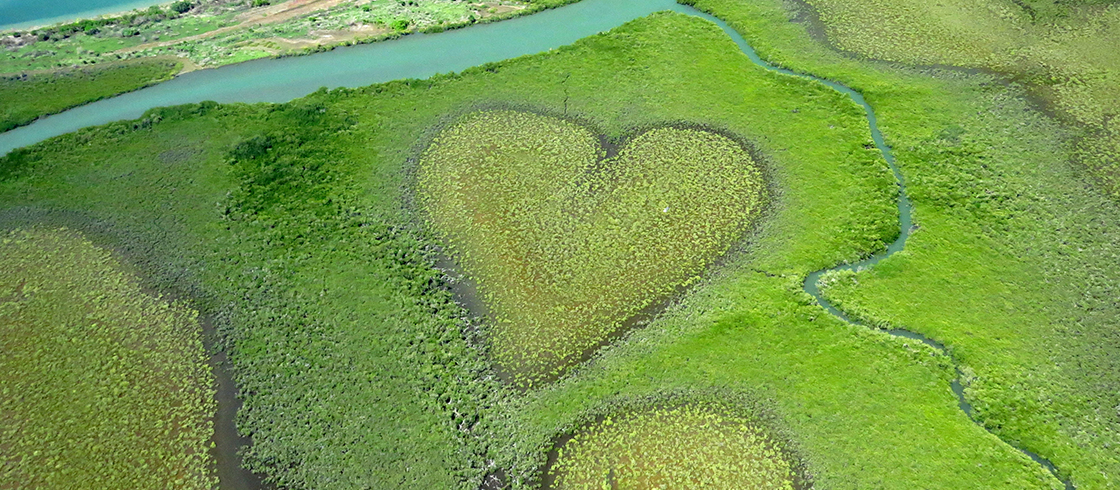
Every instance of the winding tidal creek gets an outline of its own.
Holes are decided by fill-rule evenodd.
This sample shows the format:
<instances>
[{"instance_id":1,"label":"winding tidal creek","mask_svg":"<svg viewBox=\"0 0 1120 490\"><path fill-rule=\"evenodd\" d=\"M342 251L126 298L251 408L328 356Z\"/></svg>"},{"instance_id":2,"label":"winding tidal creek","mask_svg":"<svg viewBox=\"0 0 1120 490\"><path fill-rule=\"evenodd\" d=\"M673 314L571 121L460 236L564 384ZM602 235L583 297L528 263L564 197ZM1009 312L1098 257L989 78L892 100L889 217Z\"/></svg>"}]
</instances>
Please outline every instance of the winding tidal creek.
<instances>
[{"instance_id":1,"label":"winding tidal creek","mask_svg":"<svg viewBox=\"0 0 1120 490\"><path fill-rule=\"evenodd\" d=\"M0 154L89 126L137 118L151 108L212 100L219 102L286 102L323 88L356 87L405 78L426 78L439 73L455 72L479 65L550 50L658 11L668 10L704 18L721 27L752 62L768 70L821 83L846 95L864 109L874 143L891 169L898 185L899 235L887 248L859 262L817 271L806 276L803 287L825 311L845 322L871 328L837 309L821 294L818 283L823 274L834 271L867 269L903 249L913 229L911 203L907 196L905 181L879 128L874 111L861 94L841 84L774 66L761 59L741 35L717 18L671 0L583 0L578 3L521 18L429 35L415 34L396 40L342 48L309 56L261 60L185 74L169 82L75 108L0 135ZM226 476L220 484L224 490L262 489L259 479L233 469L240 460L236 449L246 442L235 433L233 420L238 402L233 393L230 379L219 401L218 440L218 465ZM925 343L957 363L945 346L920 334L901 329L886 330L887 333ZM963 413L976 423L961 384L962 374L959 368L951 386ZM1067 490L1075 490L1048 459L1022 448L1016 448L1063 481Z\"/></svg>"}]
</instances>

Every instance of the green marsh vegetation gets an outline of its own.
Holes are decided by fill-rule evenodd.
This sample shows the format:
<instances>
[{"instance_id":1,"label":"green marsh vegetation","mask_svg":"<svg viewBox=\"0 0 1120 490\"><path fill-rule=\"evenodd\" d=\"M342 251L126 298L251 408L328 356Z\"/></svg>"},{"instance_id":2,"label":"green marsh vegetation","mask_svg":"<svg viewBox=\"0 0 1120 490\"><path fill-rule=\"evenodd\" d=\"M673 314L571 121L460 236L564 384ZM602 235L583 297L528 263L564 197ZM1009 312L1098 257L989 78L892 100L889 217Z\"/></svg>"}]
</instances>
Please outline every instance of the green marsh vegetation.
<instances>
[{"instance_id":1,"label":"green marsh vegetation","mask_svg":"<svg viewBox=\"0 0 1120 490\"><path fill-rule=\"evenodd\" d=\"M1065 2L995 0L930 2L902 0L806 0L817 12L830 41L839 48L859 56L914 65L945 65L994 71L1026 85L1031 92L1065 120L1082 128L1076 151L1077 161L1099 180L1105 192L1120 198L1120 128L1116 122L1120 105L1120 20L1120 3L1093 0Z\"/></svg>"},{"instance_id":2,"label":"green marsh vegetation","mask_svg":"<svg viewBox=\"0 0 1120 490\"><path fill-rule=\"evenodd\" d=\"M750 418L731 416L704 405L685 405L671 408L658 408L641 412L607 416L586 426L558 446L556 460L549 468L550 489L639 489L664 488L762 489L794 490L794 465L787 461L778 442Z\"/></svg>"},{"instance_id":3,"label":"green marsh vegetation","mask_svg":"<svg viewBox=\"0 0 1120 490\"><path fill-rule=\"evenodd\" d=\"M401 208L402 164L415 154L414 143L448 116L490 101L504 101L531 107L563 108L566 95L569 111L596 122L607 136L624 135L630 129L676 120L704 122L760 143L760 154L773 155L775 179L784 191L747 250L649 327L636 331L560 381L523 395L507 394L496 384L480 388L491 395L476 405L477 424L455 428L469 433L476 454L464 474L481 475L501 467L517 488L529 488L537 482L554 434L606 399L670 389L700 389L714 385L759 393L774 404L802 446L814 472L838 488L875 485L899 488L927 487L1040 488L1060 484L1032 461L970 422L959 410L947 382L954 375L946 360L923 348L835 321L808 302L799 289L799 275L865 254L892 238L895 222L892 179L870 142L861 110L839 94L818 85L769 73L752 65L721 32L701 20L662 14L551 53L471 70L464 75L338 91L309 98L306 103L322 103L327 114L355 125L263 152L266 169L289 172L317 160L335 172L330 189L349 189L353 200L375 206L389 222L417 220ZM302 440L305 430L272 423L255 432L254 452L264 461L317 458L316 465L329 463L313 443L277 448L268 440ZM432 345L430 334L407 336L407 327L394 320L376 338L388 338L399 330L408 342L394 351L398 361L425 363L414 347ZM326 278L361 279L357 261L334 265L323 257L305 272L311 285ZM274 388L254 390L262 408L272 405L265 400L295 398ZM454 365L422 371L462 382ZM319 158L302 157L299 165L280 165L296 147ZM367 308L354 296L345 299L353 308L345 318L362 318ZM262 349L251 354L263 366L285 354ZM442 390L430 399L461 403L468 395ZM435 344L437 352L456 346L455 334L443 334ZM363 287L339 284L327 288L353 295ZM435 479L440 466L427 462L428 478ZM394 401L391 414L405 409L405 397ZM327 237L303 235L308 243L325 242ZM280 202L305 201L305 192ZM380 253L359 254L367 264ZM360 241L349 239L345 249L353 251ZM296 221L289 212L269 213ZM339 203L346 195L326 192Z\"/></svg>"},{"instance_id":4,"label":"green marsh vegetation","mask_svg":"<svg viewBox=\"0 0 1120 490\"><path fill-rule=\"evenodd\" d=\"M164 59L147 59L131 62L115 63L83 68L75 68L48 72L12 75L0 75L0 105L4 112L0 116L0 132L27 124L42 116L56 113L69 108L138 89L167 80L181 69L181 63Z\"/></svg>"},{"instance_id":5,"label":"green marsh vegetation","mask_svg":"<svg viewBox=\"0 0 1120 490\"><path fill-rule=\"evenodd\" d=\"M591 118L612 137L667 121L701 121L759 143L759 151L793 163L779 174L805 201L837 212L794 213L769 221L771 233L789 246L768 249L810 269L862 254L890 235L891 181L876 153L865 149L868 140L861 112L843 97L819 86L788 80L753 67L718 29L703 21L679 15L658 15L554 52L471 70L467 74L316 94L286 105L198 105L156 110L140 120L81 131L6 156L0 194L5 205L76 209L117 223L136 223L134 233L166 248L159 255L175 259L165 277L192 276L212 298L202 302L205 312L217 315L245 402L238 427L254 439L247 462L280 484L298 488L347 488L358 485L474 489L485 474L503 467L521 489L536 479L559 419L577 420L589 405L615 395L615 389L591 394L555 385L527 398L517 398L489 374L484 351L462 337L469 324L434 268L437 246L403 205L406 165L422 135L449 115L495 99L535 107L564 108ZM977 429L957 417L950 393L942 403L911 399L924 408L944 407L938 420L981 440L968 446L1007 456ZM713 381L687 376L673 378L656 369L635 377L631 390L648 393L663 384L710 386ZM928 366L913 366L907 353L881 361L930 383L942 377ZM905 408L874 416L907 428ZM823 384L807 383L803 394L813 399L830 390L827 378ZM882 469L902 464L907 455L886 450ZM858 366L830 382L869 376L875 371ZM772 284L762 289L797 304L798 296ZM855 421L846 440L863 441L866 422ZM842 344L833 336L806 343L809 349ZM756 387L758 378L741 377L730 385L736 389ZM854 340L876 351L894 352L874 341ZM544 392L560 397L560 402L536 405ZM792 240L791 233L808 233L810 241ZM959 460L969 466L976 459L965 453ZM902 440L924 440L903 430ZM719 362L735 364L738 353ZM851 405L841 398L832 409ZM798 350L804 359L820 358Z\"/></svg>"},{"instance_id":6,"label":"green marsh vegetation","mask_svg":"<svg viewBox=\"0 0 1120 490\"><path fill-rule=\"evenodd\" d=\"M516 385L529 386L556 377L622 328L624 323L697 280L701 272L740 239L761 210L764 186L759 170L744 147L728 137L706 130L665 127L647 130L621 143L616 155L608 155L593 130L559 118L506 110L473 113L438 134L419 159L418 182L422 206L468 276L473 278L490 314L491 348L498 366Z\"/></svg>"},{"instance_id":7,"label":"green marsh vegetation","mask_svg":"<svg viewBox=\"0 0 1120 490\"><path fill-rule=\"evenodd\" d=\"M0 486L11 488L62 488L91 487L111 489L159 488L210 489L215 484L209 452L214 409L213 378L202 343L198 313L185 305L148 294L112 255L69 229L36 228L5 231L0 239L0 346L5 354L0 359L0 431L4 449Z\"/></svg>"},{"instance_id":8,"label":"green marsh vegetation","mask_svg":"<svg viewBox=\"0 0 1120 490\"><path fill-rule=\"evenodd\" d=\"M515 488L534 488L556 436L581 427L591 412L612 400L661 392L713 389L749 393L770 408L820 488L1060 488L1062 484L1031 460L961 414L948 383L955 375L948 359L921 345L841 322L823 311L800 290L806 274L880 250L897 232L894 181L870 140L862 109L821 84L774 74L752 64L718 28L698 18L660 13L554 51L426 80L320 93L282 105L200 104L152 111L142 119L78 131L0 159L0 201L5 208L34 207L79 211L125 228L161 250L152 277L173 283L189 279L205 294L198 307L217 318L245 400L238 427L253 438L247 464L291 488L476 488L484 475L502 468ZM436 269L440 240L409 206L409 161L448 124L447 117L493 102L551 109L589 121L611 140L670 121L691 121L753 142L773 193L751 236L646 327L634 330L555 382L521 394L503 385L491 372L486 345ZM1084 185L1065 165L1061 127L1025 107L1014 91L988 77L948 73L938 78L844 58L815 43L780 4L709 1L705 5L738 26L769 60L843 81L868 95L912 185L920 226L907 252L928 264L944 301L906 303L913 311L941 311L940 331L906 316L898 323L944 341L972 376L966 391L994 432L1049 457L1086 489L1111 471L1106 408L1118 390L1089 391L1110 378L1078 378L1078 373L1108 373L1107 308L1109 268L1088 269L1055 238L1058 219L1080 228L1062 233L1110 254L1108 228L1091 228L1109 202L1088 207ZM1052 329L1033 315L1045 307L1060 322L1082 277L1095 293L1082 299L1080 336L1031 337ZM1026 407L1003 419L992 408L1036 392L1062 403ZM999 331L988 320L955 316L963 310L982 311L1003 304ZM1023 362L1037 372L1029 385L991 381L1003 373L1022 373ZM1040 207L1051 215L1009 213L1007 202ZM1011 178L1014 169L1039 169L1029 184ZM1039 294L1020 297L997 288L1010 283ZM1057 371L1042 367L1068 353ZM1029 215L1047 219L1027 229ZM945 262L968 259L968 269ZM868 316L884 308L868 302ZM942 137L944 148L923 143ZM1076 362L1098 363L1077 371Z\"/></svg>"},{"instance_id":9,"label":"green marsh vegetation","mask_svg":"<svg viewBox=\"0 0 1120 490\"><path fill-rule=\"evenodd\" d=\"M497 397L485 382L482 362L461 338L459 309L442 289L422 233L399 220L390 221L383 210L340 201L347 193L347 162L338 162L333 145L351 124L336 112L324 113L322 100L288 105L222 106L210 103L154 110L142 120L116 124L68 135L51 154L17 152L6 157L0 179L6 211L20 214L24 208L79 212L74 227L103 224L126 238L131 254L148 258L137 262L154 289L184 290L221 331L244 401L237 427L255 440L247 464L288 488L333 488L413 486L419 488L456 488L482 476L471 464L482 464L464 430L479 424L475 405ZM86 152L62 150L86 145Z\"/></svg>"},{"instance_id":10,"label":"green marsh vegetation","mask_svg":"<svg viewBox=\"0 0 1120 490\"><path fill-rule=\"evenodd\" d=\"M918 229L903 252L863 273L834 276L826 293L835 304L871 324L910 329L946 344L965 371L965 393L980 423L1008 441L1047 457L1079 488L1115 488L1120 461L1115 449L1120 432L1116 416L1120 345L1115 336L1118 315L1115 289L1120 273L1115 267L1119 240L1113 227L1119 212L1080 165L1085 127L1060 116L1055 120L1031 102L1034 87L1007 82L998 76L943 69L920 69L856 60L805 40L804 28L786 21L804 15L733 2L712 0L699 3L743 32L764 57L782 65L836 80L860 90L879 113L880 123L906 177Z\"/></svg>"}]
</instances>

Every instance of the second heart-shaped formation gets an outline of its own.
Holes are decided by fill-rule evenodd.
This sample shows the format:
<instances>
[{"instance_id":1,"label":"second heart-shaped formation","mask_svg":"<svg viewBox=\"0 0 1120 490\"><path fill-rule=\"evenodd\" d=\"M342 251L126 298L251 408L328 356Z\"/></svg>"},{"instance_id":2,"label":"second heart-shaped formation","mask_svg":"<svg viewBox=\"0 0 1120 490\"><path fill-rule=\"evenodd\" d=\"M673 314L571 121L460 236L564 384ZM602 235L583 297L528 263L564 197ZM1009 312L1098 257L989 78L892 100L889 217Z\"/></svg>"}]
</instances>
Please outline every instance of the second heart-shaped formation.
<instances>
[{"instance_id":1,"label":"second heart-shaped formation","mask_svg":"<svg viewBox=\"0 0 1120 490\"><path fill-rule=\"evenodd\" d=\"M739 142L705 129L665 127L644 131L622 145L617 155L609 156L598 135L580 123L511 109L470 113L440 132L420 156L417 170L418 200L424 213L466 275L474 281L488 312L492 354L500 371L519 386L534 386L556 377L623 329L629 320L657 306L694 281L713 262L742 237L761 209L765 188L758 166Z\"/></svg>"}]
</instances>

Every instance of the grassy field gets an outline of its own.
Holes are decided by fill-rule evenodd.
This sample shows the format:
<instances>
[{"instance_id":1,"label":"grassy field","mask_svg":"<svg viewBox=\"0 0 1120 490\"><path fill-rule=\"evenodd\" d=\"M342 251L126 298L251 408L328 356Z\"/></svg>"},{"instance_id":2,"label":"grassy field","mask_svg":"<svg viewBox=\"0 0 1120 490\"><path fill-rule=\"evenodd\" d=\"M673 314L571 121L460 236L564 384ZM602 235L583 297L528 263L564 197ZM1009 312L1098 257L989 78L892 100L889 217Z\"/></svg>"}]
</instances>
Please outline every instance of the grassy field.
<instances>
[{"instance_id":1,"label":"grassy field","mask_svg":"<svg viewBox=\"0 0 1120 490\"><path fill-rule=\"evenodd\" d=\"M479 292L489 316L493 354L500 371L519 385L528 387L558 377L639 315L697 280L704 270L742 236L760 210L763 201L761 175L745 148L727 137L704 130L666 127L648 130L621 144L616 155L608 155L594 131L564 119L506 110L474 113L439 133L419 159L418 182L422 206Z\"/></svg>"},{"instance_id":2,"label":"grassy field","mask_svg":"<svg viewBox=\"0 0 1120 490\"><path fill-rule=\"evenodd\" d=\"M44 115L53 114L72 107L141 88L156 83L167 80L181 69L181 63L164 59L150 59L132 62L108 64L91 68L78 68L42 73L0 76L0 107L4 107L4 113L0 115L0 132L27 124Z\"/></svg>"},{"instance_id":3,"label":"grassy field","mask_svg":"<svg viewBox=\"0 0 1120 490\"><path fill-rule=\"evenodd\" d=\"M988 75L906 70L842 57L812 40L778 3L707 0L700 4L736 26L768 60L850 84L868 97L909 183L919 225L905 251L855 279L839 277L827 291L843 307L873 321L908 327L945 343L968 375L966 393L989 432L962 414L948 384L955 374L948 358L921 344L841 322L820 309L800 288L806 274L877 251L897 233L896 186L871 139L861 107L821 84L768 72L752 64L720 30L705 21L674 14L658 14L558 50L423 81L407 81L315 94L284 105L198 105L155 110L140 121L113 124L60 137L0 159L0 202L9 210L49 208L80 212L159 259L137 263L156 286L194 290L201 310L216 315L246 400L238 427L255 440L247 455L249 465L291 488L476 488L484 476L501 469L515 488L531 488L540 481L548 452L557 438L580 431L592 415L664 392L735 393L758 401L750 410L768 412L767 433L779 433L818 488L1061 489L1063 484L1004 440L1047 456L1082 489L1113 487L1116 436L1115 321L1115 205L1092 191L1069 163L1077 134L1024 103L1021 93ZM520 393L495 377L487 328L456 303L439 261L441 229L429 226L409 202L424 149L464 115L499 103L588 123L611 141L622 141L637 129L687 123L747 140L769 188L770 202L751 233L647 326L630 332L555 382Z\"/></svg>"},{"instance_id":4,"label":"grassy field","mask_svg":"<svg viewBox=\"0 0 1120 490\"><path fill-rule=\"evenodd\" d=\"M4 354L0 361L0 433L4 442L0 488L62 488L93 487L111 489L164 488L209 490L215 484L209 453L214 409L213 380L203 347L197 313L186 306L147 294L129 272L109 253L69 229L36 229L5 231L0 242L0 341Z\"/></svg>"},{"instance_id":5,"label":"grassy field","mask_svg":"<svg viewBox=\"0 0 1120 490\"><path fill-rule=\"evenodd\" d=\"M1078 159L1114 198L1120 198L1120 130L1115 122L1120 104L1120 50L1114 49L1120 42L1120 4L1102 1L1056 2L1014 2L1007 0L925 2L906 0L806 0L817 12L829 39L839 48L860 56L919 65L945 65L992 70L1024 84L1050 108L1069 121L1083 126L1086 133L1078 144Z\"/></svg>"}]
</instances>

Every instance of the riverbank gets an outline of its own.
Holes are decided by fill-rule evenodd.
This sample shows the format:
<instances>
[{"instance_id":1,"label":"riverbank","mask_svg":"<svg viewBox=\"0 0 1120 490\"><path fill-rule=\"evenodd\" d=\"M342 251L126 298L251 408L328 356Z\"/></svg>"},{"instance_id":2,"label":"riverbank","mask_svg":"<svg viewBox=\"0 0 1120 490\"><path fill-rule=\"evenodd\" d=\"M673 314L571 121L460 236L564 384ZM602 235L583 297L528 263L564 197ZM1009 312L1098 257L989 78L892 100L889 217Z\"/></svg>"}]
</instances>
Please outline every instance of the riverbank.
<instances>
[{"instance_id":1,"label":"riverbank","mask_svg":"<svg viewBox=\"0 0 1120 490\"><path fill-rule=\"evenodd\" d=\"M70 22L82 19L116 14L168 2L157 0L60 0L49 2L41 2L34 0L13 0L4 3L0 8L0 18L4 22L0 26L0 32L21 29L32 29L37 27Z\"/></svg>"},{"instance_id":2,"label":"riverbank","mask_svg":"<svg viewBox=\"0 0 1120 490\"><path fill-rule=\"evenodd\" d=\"M169 80L183 69L183 64L175 59L152 58L81 68L73 68L37 73L0 76L0 107L4 108L0 116L0 133L27 124L41 117L57 113L70 108L146 87Z\"/></svg>"},{"instance_id":3,"label":"riverbank","mask_svg":"<svg viewBox=\"0 0 1120 490\"><path fill-rule=\"evenodd\" d=\"M571 0L548 0L531 4L510 0L472 3L447 0L424 0L413 2L389 2L382 0L300 0L245 2L227 0L191 1L187 0L121 14L29 29L17 29L0 32L0 73L14 73L94 64L162 55L183 58L202 68L217 67L253 59L296 54L339 45L368 42L418 32L438 31L513 17L564 4Z\"/></svg>"},{"instance_id":4,"label":"riverbank","mask_svg":"<svg viewBox=\"0 0 1120 490\"><path fill-rule=\"evenodd\" d=\"M0 160L0 203L77 209L134 223L150 241L172 247L170 271L191 271L216 294L210 303L246 398L242 430L254 438L248 464L283 484L320 488L403 486L474 489L484 476L504 474L516 488L533 488L556 437L577 430L589 415L658 393L711 389L747 393L770 411L821 488L1062 488L1061 482L1015 446L1041 453L1079 488L1111 488L1098 475L1116 473L1109 447L1115 431L1095 416L1114 406L1114 354L1107 332L1117 316L1108 289L1115 282L1115 209L1069 167L1068 128L1055 122L994 76L892 66L847 59L814 42L778 3L710 2L705 6L725 18L773 63L851 85L872 105L913 200L915 224L905 250L858 275L826 275L823 298L872 325L912 329L945 346L947 355L923 343L850 324L829 314L801 288L811 273L882 251L899 233L898 185L872 138L865 109L821 83L773 73L755 65L717 27L677 13L652 16L543 54L466 69L463 73L321 92L284 104L200 104L152 110L142 119L86 129L18 151ZM610 345L555 384L514 394L495 380L477 331L444 287L449 279L434 265L439 243L426 234L423 219L408 212L409 160L425 137L455 113L497 101L562 111L592 120L609 136L664 121L689 121L719 127L756 143L776 201L753 234L684 296L646 326ZM458 70L461 49L508 57L501 47L478 34L530 19L401 41L403 57L416 64L415 52L444 54L413 79ZM195 74L224 74L240 69L299 85L276 100L307 94L313 82L278 76L346 63L347 49L325 55L260 62ZM131 110L214 97L260 101L260 86L223 91L231 80L214 78L207 91L168 96L175 81L96 106L110 108L159 93ZM982 428L971 421L950 386L959 375ZM574 17L544 25L567 31L601 17L579 10ZM42 139L52 134L44 124L26 127ZM553 32L535 27L533 39Z\"/></svg>"},{"instance_id":5,"label":"riverbank","mask_svg":"<svg viewBox=\"0 0 1120 490\"><path fill-rule=\"evenodd\" d=\"M21 101L16 105L5 106L8 114L0 132L29 122L38 117L127 92L197 70L225 66L255 59L309 54L344 46L375 42L420 32L433 32L513 18L569 3L573 0L549 0L527 3L511 0L473 3L442 0L403 2L344 0L297 0L251 3L216 0L200 3L186 2L189 8L180 13L182 1L124 14L38 28L0 32L0 77L9 74L0 89L0 98ZM180 68L157 76L125 67L156 64L159 60L175 60ZM67 77L66 73L95 73L99 76Z\"/></svg>"}]
</instances>

